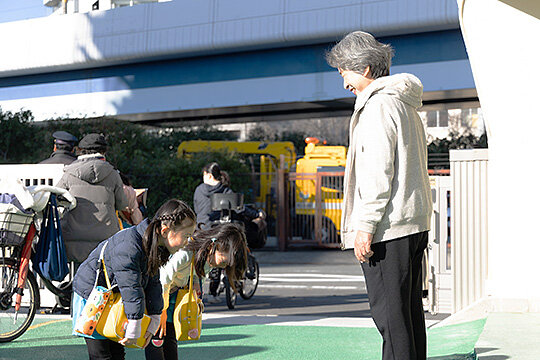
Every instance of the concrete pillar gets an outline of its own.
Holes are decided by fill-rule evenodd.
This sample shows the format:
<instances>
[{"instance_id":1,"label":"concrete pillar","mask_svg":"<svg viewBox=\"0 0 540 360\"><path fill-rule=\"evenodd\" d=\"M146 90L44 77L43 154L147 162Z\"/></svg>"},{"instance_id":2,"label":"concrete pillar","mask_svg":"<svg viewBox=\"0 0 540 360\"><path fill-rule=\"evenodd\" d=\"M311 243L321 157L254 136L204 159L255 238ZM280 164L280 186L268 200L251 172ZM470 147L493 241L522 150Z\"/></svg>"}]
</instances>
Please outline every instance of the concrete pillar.
<instances>
[{"instance_id":1,"label":"concrete pillar","mask_svg":"<svg viewBox=\"0 0 540 360\"><path fill-rule=\"evenodd\" d=\"M460 10L460 22L488 132L489 150L488 229L488 271L486 289L488 294L498 298L515 298L538 304L540 297L540 230L540 191L539 187L540 127L540 47L537 42L540 35L540 2L523 0L457 0Z\"/></svg>"}]
</instances>

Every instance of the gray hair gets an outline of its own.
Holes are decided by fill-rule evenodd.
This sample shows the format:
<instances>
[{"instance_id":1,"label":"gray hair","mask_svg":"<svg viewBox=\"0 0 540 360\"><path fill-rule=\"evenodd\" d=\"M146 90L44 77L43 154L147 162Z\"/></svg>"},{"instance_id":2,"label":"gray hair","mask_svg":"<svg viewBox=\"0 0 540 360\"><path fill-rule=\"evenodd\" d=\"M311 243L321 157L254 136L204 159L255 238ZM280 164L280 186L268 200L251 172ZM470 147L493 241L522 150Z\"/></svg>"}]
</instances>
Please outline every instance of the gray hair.
<instances>
[{"instance_id":1,"label":"gray hair","mask_svg":"<svg viewBox=\"0 0 540 360\"><path fill-rule=\"evenodd\" d=\"M363 73L368 66L370 70L369 74L372 79L376 79L380 77L389 75L389 70L391 65L391 61L394 51L390 45L379 43L371 34L360 31L355 31L347 35L328 52L326 54L326 60L331 67Z\"/></svg>"}]
</instances>

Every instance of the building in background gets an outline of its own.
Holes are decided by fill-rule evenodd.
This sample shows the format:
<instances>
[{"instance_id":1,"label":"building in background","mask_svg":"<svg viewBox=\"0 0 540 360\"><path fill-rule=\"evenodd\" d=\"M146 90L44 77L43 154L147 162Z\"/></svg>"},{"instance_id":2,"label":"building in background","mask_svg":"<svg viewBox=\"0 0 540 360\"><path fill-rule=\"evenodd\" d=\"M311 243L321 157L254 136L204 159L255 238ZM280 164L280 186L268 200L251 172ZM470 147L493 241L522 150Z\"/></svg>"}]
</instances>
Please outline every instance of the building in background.
<instances>
[{"instance_id":1,"label":"building in background","mask_svg":"<svg viewBox=\"0 0 540 360\"><path fill-rule=\"evenodd\" d=\"M171 0L43 0L43 5L52 9L54 14L62 14L85 13L98 10L108 10L128 6L132 6L141 4L162 2L173 1Z\"/></svg>"}]
</instances>

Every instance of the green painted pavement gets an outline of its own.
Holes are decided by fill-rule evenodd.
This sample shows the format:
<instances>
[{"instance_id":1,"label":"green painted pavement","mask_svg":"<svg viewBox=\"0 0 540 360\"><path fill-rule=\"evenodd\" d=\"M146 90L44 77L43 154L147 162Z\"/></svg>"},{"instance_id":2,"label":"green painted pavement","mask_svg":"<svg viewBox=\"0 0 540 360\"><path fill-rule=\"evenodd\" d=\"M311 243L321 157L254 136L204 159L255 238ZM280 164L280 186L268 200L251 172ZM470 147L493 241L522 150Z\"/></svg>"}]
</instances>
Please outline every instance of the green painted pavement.
<instances>
[{"instance_id":1,"label":"green painted pavement","mask_svg":"<svg viewBox=\"0 0 540 360\"><path fill-rule=\"evenodd\" d=\"M203 328L203 335L199 341L183 343L179 345L179 359L276 359L348 359L371 360L380 359L381 338L375 328L328 327L318 326L239 325L227 325L205 324ZM86 347L83 339L71 336L71 324L70 320L58 321L54 320L31 329L20 338L13 342L0 345L0 359L82 359L87 358ZM474 346L483 330L485 319L428 330L428 351L430 359L448 359L469 357L473 359ZM144 359L144 352L136 349L127 349L126 359Z\"/></svg>"}]
</instances>

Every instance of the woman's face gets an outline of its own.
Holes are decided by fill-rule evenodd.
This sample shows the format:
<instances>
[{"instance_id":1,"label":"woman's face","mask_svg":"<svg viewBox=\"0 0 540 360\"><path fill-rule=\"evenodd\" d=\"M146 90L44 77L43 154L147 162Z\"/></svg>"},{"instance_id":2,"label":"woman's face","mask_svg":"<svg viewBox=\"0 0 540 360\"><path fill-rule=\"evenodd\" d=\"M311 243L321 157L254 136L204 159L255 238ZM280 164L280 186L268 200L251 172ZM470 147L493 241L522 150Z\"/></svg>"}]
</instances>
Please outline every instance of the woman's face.
<instances>
[{"instance_id":1,"label":"woman's face","mask_svg":"<svg viewBox=\"0 0 540 360\"><path fill-rule=\"evenodd\" d=\"M206 184L215 179L214 178L209 172L203 171L203 182Z\"/></svg>"},{"instance_id":2,"label":"woman's face","mask_svg":"<svg viewBox=\"0 0 540 360\"><path fill-rule=\"evenodd\" d=\"M367 77L369 70L369 66L363 74L354 71L338 69L339 73L343 78L343 85L345 89L350 91L357 96L370 84L373 80Z\"/></svg>"},{"instance_id":3,"label":"woman's face","mask_svg":"<svg viewBox=\"0 0 540 360\"><path fill-rule=\"evenodd\" d=\"M225 252L220 250L216 250L213 255L209 253L208 259L208 263L209 263L211 267L225 268L229 265L230 261L229 257L230 257L229 251Z\"/></svg>"},{"instance_id":4,"label":"woman's face","mask_svg":"<svg viewBox=\"0 0 540 360\"><path fill-rule=\"evenodd\" d=\"M187 220L176 228L170 228L162 223L161 232L163 239L163 243L167 248L171 254L173 254L185 246L186 246L190 238L195 230L195 224L191 220Z\"/></svg>"},{"instance_id":5,"label":"woman's face","mask_svg":"<svg viewBox=\"0 0 540 360\"><path fill-rule=\"evenodd\" d=\"M217 181L216 180L212 174L208 172L203 172L203 182L207 184L212 184Z\"/></svg>"}]
</instances>

